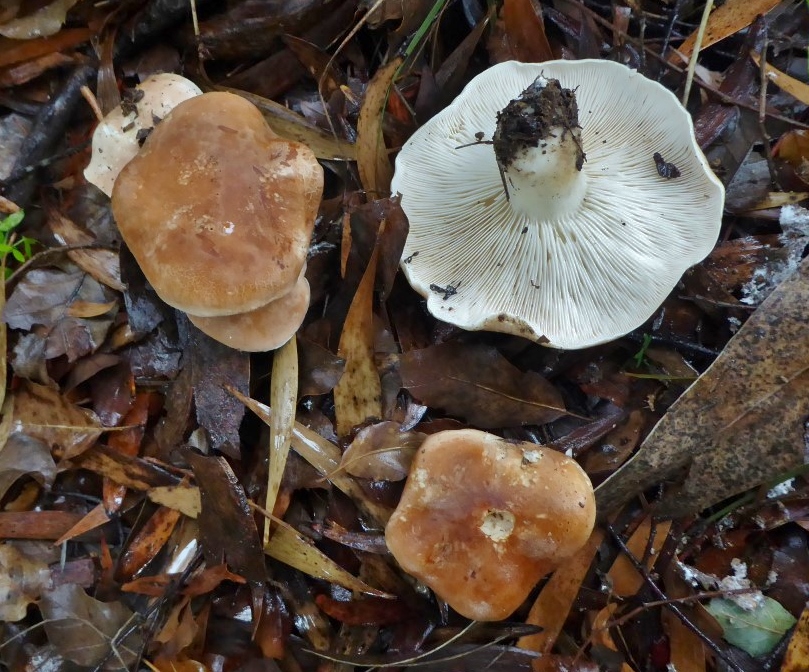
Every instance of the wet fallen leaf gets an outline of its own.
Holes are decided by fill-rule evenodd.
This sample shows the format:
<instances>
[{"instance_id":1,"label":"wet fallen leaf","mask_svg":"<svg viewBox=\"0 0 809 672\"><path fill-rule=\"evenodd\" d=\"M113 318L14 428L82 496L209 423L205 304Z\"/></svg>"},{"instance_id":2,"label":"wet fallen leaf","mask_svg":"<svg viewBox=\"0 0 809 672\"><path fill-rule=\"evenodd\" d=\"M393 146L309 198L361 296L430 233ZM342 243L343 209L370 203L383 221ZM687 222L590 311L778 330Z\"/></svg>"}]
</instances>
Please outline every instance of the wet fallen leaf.
<instances>
[{"instance_id":1,"label":"wet fallen leaf","mask_svg":"<svg viewBox=\"0 0 809 672\"><path fill-rule=\"evenodd\" d=\"M582 583L603 538L603 533L599 530L595 530L583 548L552 574L542 589L525 620L526 624L538 626L541 632L523 637L517 642L519 647L544 655L550 652L561 632L568 615L579 592Z\"/></svg>"},{"instance_id":2,"label":"wet fallen leaf","mask_svg":"<svg viewBox=\"0 0 809 672\"><path fill-rule=\"evenodd\" d=\"M591 626L593 633L592 638L594 645L602 647L609 651L613 652L619 660L624 657L620 653L609 630L609 625L618 606L618 603L610 603L591 617ZM620 672L635 672L634 668L622 661L620 665Z\"/></svg>"},{"instance_id":3,"label":"wet fallen leaf","mask_svg":"<svg viewBox=\"0 0 809 672\"><path fill-rule=\"evenodd\" d=\"M382 524L389 518L391 511L368 497L350 475L343 473L339 468L341 453L338 447L296 421L293 431L291 443L292 448L332 484L348 496L377 523ZM241 394L237 390L229 388L230 393L258 416L269 427L272 422L272 412L269 407Z\"/></svg>"},{"instance_id":4,"label":"wet fallen leaf","mask_svg":"<svg viewBox=\"0 0 809 672\"><path fill-rule=\"evenodd\" d=\"M671 523L666 521L653 525L651 518L646 516L641 522L625 544L636 560L640 561L644 560L644 554L648 552L644 565L647 570L652 570L657 559L660 550L668 535ZM636 594L643 584L643 578L628 557L623 553L616 558L608 573L613 593L620 597L630 597Z\"/></svg>"},{"instance_id":5,"label":"wet fallen leaf","mask_svg":"<svg viewBox=\"0 0 809 672\"><path fill-rule=\"evenodd\" d=\"M385 421L371 425L360 430L343 455L340 466L354 476L374 480L400 481L407 477L412 459L426 435L419 432L409 431L402 431L398 422Z\"/></svg>"},{"instance_id":6,"label":"wet fallen leaf","mask_svg":"<svg viewBox=\"0 0 809 672\"><path fill-rule=\"evenodd\" d=\"M706 607L710 614L719 621L723 629L723 636L727 641L755 657L769 654L797 620L777 602L764 595L763 602L758 608L751 610L744 609L732 601L724 598L716 598L710 601Z\"/></svg>"},{"instance_id":7,"label":"wet fallen leaf","mask_svg":"<svg viewBox=\"0 0 809 672\"><path fill-rule=\"evenodd\" d=\"M239 431L244 412L243 406L224 390L226 385L247 391L250 372L250 359L249 354L226 346L200 332L194 328L189 337L189 341L185 351L185 367L191 371L191 384L197 421L207 432L213 448L237 459L240 455L240 442Z\"/></svg>"},{"instance_id":8,"label":"wet fallen leaf","mask_svg":"<svg viewBox=\"0 0 809 672\"><path fill-rule=\"evenodd\" d=\"M670 664L679 672L706 672L706 652L704 643L694 631L685 625L679 617L668 609L664 609L661 615L664 628L669 638L670 650ZM670 565L664 576L664 582L667 596L672 599L683 598L693 594L693 588L677 575Z\"/></svg>"},{"instance_id":9,"label":"wet fallen leaf","mask_svg":"<svg viewBox=\"0 0 809 672\"><path fill-rule=\"evenodd\" d=\"M768 63L764 63L764 70L768 80L777 86L794 97L799 101L805 104L809 104L809 85L794 78L772 66ZM753 53L750 56L757 66L760 66L761 58L759 54Z\"/></svg>"},{"instance_id":10,"label":"wet fallen leaf","mask_svg":"<svg viewBox=\"0 0 809 672\"><path fill-rule=\"evenodd\" d=\"M424 349L407 352L400 357L400 369L403 385L416 399L429 406L443 409L449 414L463 417L478 427L488 428L547 423L565 414L564 404L557 389L536 372L521 372L493 347L450 342Z\"/></svg>"},{"instance_id":11,"label":"wet fallen leaf","mask_svg":"<svg viewBox=\"0 0 809 672\"><path fill-rule=\"evenodd\" d=\"M809 261L804 261L761 305L731 340L709 369L675 402L640 447L638 453L596 489L600 516L605 516L632 497L655 483L672 477L686 467L689 472L682 487L668 493L658 510L659 514L673 516L696 512L727 497L770 480L804 463L804 423L809 410L809 352L804 346L805 306L809 298Z\"/></svg>"},{"instance_id":12,"label":"wet fallen leaf","mask_svg":"<svg viewBox=\"0 0 809 672\"><path fill-rule=\"evenodd\" d=\"M357 165L363 187L370 196L374 198L387 196L390 191L390 182L393 175L393 171L383 135L383 122L385 109L391 86L402 62L401 58L396 58L378 70L368 84L357 124Z\"/></svg>"},{"instance_id":13,"label":"wet fallen leaf","mask_svg":"<svg viewBox=\"0 0 809 672\"><path fill-rule=\"evenodd\" d=\"M273 421L270 427L269 463L267 489L264 507L269 513L274 511L289 452L296 412L298 379L298 364L297 341L295 336L274 353L271 380L271 406L274 410ZM271 527L268 521L265 525L263 542L266 547L270 537Z\"/></svg>"},{"instance_id":14,"label":"wet fallen leaf","mask_svg":"<svg viewBox=\"0 0 809 672\"><path fill-rule=\"evenodd\" d=\"M133 576L149 563L166 543L172 534L181 514L177 511L166 507L161 507L156 510L139 530L131 537L125 550L121 555L117 572L118 577L128 578Z\"/></svg>"},{"instance_id":15,"label":"wet fallen leaf","mask_svg":"<svg viewBox=\"0 0 809 672\"><path fill-rule=\"evenodd\" d=\"M513 56L516 60L528 63L538 63L553 59L554 56L546 35L542 18L542 9L540 3L536 0L505 0L502 11L502 16L506 33Z\"/></svg>"},{"instance_id":16,"label":"wet fallen leaf","mask_svg":"<svg viewBox=\"0 0 809 672\"><path fill-rule=\"evenodd\" d=\"M345 369L345 361L325 348L298 335L298 345L300 377L298 395L302 396L326 394L332 390L343 374Z\"/></svg>"},{"instance_id":17,"label":"wet fallen leaf","mask_svg":"<svg viewBox=\"0 0 809 672\"><path fill-rule=\"evenodd\" d=\"M44 594L39 605L44 621L44 627L50 642L64 658L82 666L93 667L109 659L110 665L107 669L127 670L133 664L140 646L139 640L140 630L136 629L123 641L116 640L124 631L124 626L133 616L132 612L119 602L104 603L91 597L80 587L74 584L65 584L56 587Z\"/></svg>"},{"instance_id":18,"label":"wet fallen leaf","mask_svg":"<svg viewBox=\"0 0 809 672\"><path fill-rule=\"evenodd\" d=\"M379 248L375 248L352 302L346 317L338 349L338 356L345 360L345 371L334 389L334 399L337 431L339 435L347 435L354 426L361 424L369 418L382 418L381 399L381 384L374 358L373 298Z\"/></svg>"},{"instance_id":19,"label":"wet fallen leaf","mask_svg":"<svg viewBox=\"0 0 809 672\"><path fill-rule=\"evenodd\" d=\"M288 525L280 522L264 552L275 559L299 570L310 576L330 582L351 590L381 597L391 597L386 593L368 585L340 566L316 547L312 542Z\"/></svg>"},{"instance_id":20,"label":"wet fallen leaf","mask_svg":"<svg viewBox=\"0 0 809 672\"><path fill-rule=\"evenodd\" d=\"M384 626L400 622L415 615L401 601L371 597L341 601L333 599L326 595L318 595L315 601L318 607L330 617L348 625L361 625Z\"/></svg>"},{"instance_id":21,"label":"wet fallen leaf","mask_svg":"<svg viewBox=\"0 0 809 672\"><path fill-rule=\"evenodd\" d=\"M757 16L765 14L780 4L780 0L729 0L724 4L717 7L710 15L701 44L701 49L705 49L721 40L746 28L755 20ZM677 61L681 60L678 53L687 58L691 55L696 41L696 31L685 40L671 57L669 61Z\"/></svg>"},{"instance_id":22,"label":"wet fallen leaf","mask_svg":"<svg viewBox=\"0 0 809 672\"><path fill-rule=\"evenodd\" d=\"M781 672L802 672L809 669L809 607L805 607L798 620L797 625L791 637L781 668Z\"/></svg>"}]
</instances>

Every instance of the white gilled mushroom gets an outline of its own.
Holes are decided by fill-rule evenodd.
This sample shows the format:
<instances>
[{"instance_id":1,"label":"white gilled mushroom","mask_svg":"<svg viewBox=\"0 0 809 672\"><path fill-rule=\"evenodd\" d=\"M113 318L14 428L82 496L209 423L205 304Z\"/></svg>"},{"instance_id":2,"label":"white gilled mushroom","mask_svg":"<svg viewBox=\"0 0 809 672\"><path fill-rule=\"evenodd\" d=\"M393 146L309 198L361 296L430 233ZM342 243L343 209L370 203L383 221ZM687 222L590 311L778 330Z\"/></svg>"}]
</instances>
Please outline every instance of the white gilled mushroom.
<instances>
[{"instance_id":1,"label":"white gilled mushroom","mask_svg":"<svg viewBox=\"0 0 809 672\"><path fill-rule=\"evenodd\" d=\"M639 326L656 310L687 268L703 259L712 249L720 229L725 191L698 148L689 115L669 90L622 65L606 61L584 60L528 64L509 62L496 65L475 78L451 105L419 129L407 142L397 158L391 191L401 193L401 204L411 223L401 265L412 287L427 298L429 311L440 319L470 330L491 330L522 335L558 348L582 348L613 340Z\"/></svg>"},{"instance_id":2,"label":"white gilled mushroom","mask_svg":"<svg viewBox=\"0 0 809 672\"><path fill-rule=\"evenodd\" d=\"M139 152L141 141L138 133L154 126L156 119L162 120L172 109L185 100L199 95L203 92L191 81L179 75L171 73L160 73L149 77L135 88L134 100L126 100L103 118L94 131L92 142L92 158L84 172L85 178L111 197L114 182L121 170Z\"/></svg>"}]
</instances>

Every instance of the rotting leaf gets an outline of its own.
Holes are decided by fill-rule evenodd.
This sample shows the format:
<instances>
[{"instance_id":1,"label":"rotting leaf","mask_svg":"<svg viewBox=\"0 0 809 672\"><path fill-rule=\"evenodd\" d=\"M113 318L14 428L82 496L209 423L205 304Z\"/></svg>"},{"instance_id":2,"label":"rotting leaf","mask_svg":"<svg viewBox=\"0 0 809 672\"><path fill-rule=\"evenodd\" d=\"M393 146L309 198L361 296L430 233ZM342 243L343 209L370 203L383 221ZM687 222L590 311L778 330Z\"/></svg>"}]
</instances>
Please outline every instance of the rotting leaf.
<instances>
[{"instance_id":1,"label":"rotting leaf","mask_svg":"<svg viewBox=\"0 0 809 672\"><path fill-rule=\"evenodd\" d=\"M402 354L400 361L400 371L404 387L419 401L434 408L443 408L448 414L462 417L482 428L506 427L527 424L542 424L553 421L566 413L561 396L554 386L535 372L521 372L494 348L486 345L471 345L449 342Z\"/></svg>"},{"instance_id":2,"label":"rotting leaf","mask_svg":"<svg viewBox=\"0 0 809 672\"><path fill-rule=\"evenodd\" d=\"M354 476L374 480L400 481L407 477L412 459L426 435L416 431L402 431L398 422L384 421L361 429L343 455L341 467Z\"/></svg>"},{"instance_id":3,"label":"rotting leaf","mask_svg":"<svg viewBox=\"0 0 809 672\"><path fill-rule=\"evenodd\" d=\"M378 70L368 84L357 124L357 166L362 184L366 192L376 197L388 196L393 171L383 137L383 120L388 97L394 79L402 63L402 58L396 58Z\"/></svg>"},{"instance_id":4,"label":"rotting leaf","mask_svg":"<svg viewBox=\"0 0 809 672\"><path fill-rule=\"evenodd\" d=\"M74 584L62 584L43 594L40 606L48 639L63 657L79 665L90 667L98 665L109 658L109 664L106 669L127 670L134 662L140 647L139 630L135 629L123 642L116 639L133 616L132 612L119 602L104 603L91 597L80 587Z\"/></svg>"},{"instance_id":5,"label":"rotting leaf","mask_svg":"<svg viewBox=\"0 0 809 672\"><path fill-rule=\"evenodd\" d=\"M596 489L600 516L607 516L632 497L654 484L674 476L685 467L689 472L683 485L668 494L657 510L658 515L676 516L694 513L727 497L775 478L804 463L805 422L809 412L809 351L805 346L805 307L809 301L809 260L805 260L760 306L731 340L713 364L670 408L641 446L637 454Z\"/></svg>"},{"instance_id":6,"label":"rotting leaf","mask_svg":"<svg viewBox=\"0 0 809 672\"><path fill-rule=\"evenodd\" d=\"M97 304L108 304L116 298L111 291L81 270L64 271L53 269L34 269L26 274L16 286L8 300L2 317L10 328L30 331L36 325L43 325L47 330L45 356L50 359L65 354L71 362L95 350L105 338L114 316L109 313L102 317L85 318L71 316L69 312L74 303Z\"/></svg>"}]
</instances>

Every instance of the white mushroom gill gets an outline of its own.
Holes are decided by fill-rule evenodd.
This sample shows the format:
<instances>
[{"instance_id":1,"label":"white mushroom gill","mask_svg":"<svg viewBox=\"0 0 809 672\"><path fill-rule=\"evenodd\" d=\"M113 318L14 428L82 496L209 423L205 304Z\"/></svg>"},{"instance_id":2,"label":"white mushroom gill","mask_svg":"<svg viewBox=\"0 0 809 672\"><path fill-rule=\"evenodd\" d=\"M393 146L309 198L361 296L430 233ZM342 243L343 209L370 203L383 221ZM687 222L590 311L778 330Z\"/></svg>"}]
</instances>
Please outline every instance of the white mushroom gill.
<instances>
[{"instance_id":1,"label":"white mushroom gill","mask_svg":"<svg viewBox=\"0 0 809 672\"><path fill-rule=\"evenodd\" d=\"M470 330L484 329L519 334L559 348L582 348L618 338L642 324L660 305L687 268L701 260L713 247L721 225L724 191L695 142L690 117L669 90L622 65L603 61L555 61L539 64L505 63L492 67L474 79L452 104L420 128L406 144L397 158L392 190L402 195L401 203L411 225L401 265L413 288L426 297L429 311L440 319ZM475 143L480 132L487 142L496 134L498 114L540 75L576 92L581 147L587 157L579 172L569 157L576 145L573 135L557 136L568 156L559 169L574 188L553 199L560 186L551 179L540 179L536 189L524 187L537 168L547 174L546 154L527 172L523 162L507 172L508 199L492 144ZM681 172L675 180L659 176L653 154L658 153Z\"/></svg>"}]
</instances>

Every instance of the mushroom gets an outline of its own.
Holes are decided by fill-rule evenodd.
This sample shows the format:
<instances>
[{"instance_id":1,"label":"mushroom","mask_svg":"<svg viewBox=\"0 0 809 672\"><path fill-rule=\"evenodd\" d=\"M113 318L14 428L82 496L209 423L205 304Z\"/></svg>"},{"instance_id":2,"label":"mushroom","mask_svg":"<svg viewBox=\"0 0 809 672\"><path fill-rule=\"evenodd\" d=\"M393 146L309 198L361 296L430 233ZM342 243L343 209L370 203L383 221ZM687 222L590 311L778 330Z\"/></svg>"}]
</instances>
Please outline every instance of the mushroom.
<instances>
[{"instance_id":1,"label":"mushroom","mask_svg":"<svg viewBox=\"0 0 809 672\"><path fill-rule=\"evenodd\" d=\"M459 613L473 620L498 620L506 617L521 605L538 581L585 545L595 521L595 499L589 478L576 462L557 451L525 442L511 442L475 429L442 431L428 437L417 452L400 502L387 525L385 535L388 548L403 569L429 587Z\"/></svg>"},{"instance_id":2,"label":"mushroom","mask_svg":"<svg viewBox=\"0 0 809 672\"><path fill-rule=\"evenodd\" d=\"M123 167L138 153L143 135L180 103L190 98L200 95L202 91L190 80L172 73L161 73L150 76L134 89L134 93L104 117L93 133L91 160L84 172L84 177L110 197L114 182Z\"/></svg>"},{"instance_id":3,"label":"mushroom","mask_svg":"<svg viewBox=\"0 0 809 672\"><path fill-rule=\"evenodd\" d=\"M669 294L685 270L705 257L715 244L721 223L724 192L697 145L689 115L669 90L622 65L606 61L584 60L531 64L507 62L492 67L473 79L455 101L417 130L398 154L391 191L401 193L401 204L411 224L401 265L411 285L426 298L429 311L438 318L469 330L483 329L523 335L553 347L571 349L591 346L618 338L645 322Z\"/></svg>"},{"instance_id":4,"label":"mushroom","mask_svg":"<svg viewBox=\"0 0 809 672\"><path fill-rule=\"evenodd\" d=\"M204 94L179 104L150 135L138 155L124 167L114 184L111 207L122 236L153 288L166 303L188 313L192 321L215 338L246 350L263 349L265 344L278 342L279 334L290 336L302 322L308 303L308 284L302 275L323 185L323 171L308 146L279 138L270 130L256 106L235 94L217 92ZM268 321L279 321L280 331L249 335L234 332L243 327L268 329ZM218 319L238 315L240 319L227 321Z\"/></svg>"},{"instance_id":5,"label":"mushroom","mask_svg":"<svg viewBox=\"0 0 809 672\"><path fill-rule=\"evenodd\" d=\"M222 343L236 349L251 352L262 352L276 349L288 341L296 332L303 321L309 306L310 292L309 284L302 273L292 290L283 296L252 311L230 315L214 317L201 317L188 314L190 322L209 336Z\"/></svg>"}]
</instances>

